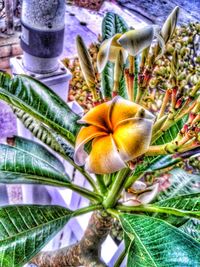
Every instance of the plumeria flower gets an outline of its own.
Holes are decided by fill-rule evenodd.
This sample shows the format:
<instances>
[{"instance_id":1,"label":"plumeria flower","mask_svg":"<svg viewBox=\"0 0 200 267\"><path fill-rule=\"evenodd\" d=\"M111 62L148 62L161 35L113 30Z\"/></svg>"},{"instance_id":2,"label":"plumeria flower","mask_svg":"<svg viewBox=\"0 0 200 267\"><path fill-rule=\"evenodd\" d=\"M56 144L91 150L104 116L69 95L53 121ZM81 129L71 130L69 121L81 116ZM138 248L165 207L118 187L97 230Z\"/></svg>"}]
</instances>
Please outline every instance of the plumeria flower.
<instances>
[{"instance_id":1,"label":"plumeria flower","mask_svg":"<svg viewBox=\"0 0 200 267\"><path fill-rule=\"evenodd\" d=\"M90 110L79 122L88 125L82 127L77 137L76 142L74 160L77 165L85 165L85 169L91 173L102 174L111 173L119 170L127 166L126 162L130 161L144 154L148 149L150 144L152 132L152 128L154 121L154 116L150 112L139 105L124 99L118 96L112 99L112 100L99 105ZM89 155L84 149L85 145L92 140L92 147Z\"/></svg>"},{"instance_id":2,"label":"plumeria flower","mask_svg":"<svg viewBox=\"0 0 200 267\"><path fill-rule=\"evenodd\" d=\"M103 42L100 48L97 58L97 64L98 70L101 74L105 66L108 61L115 63L119 52L121 52L123 56L124 61L124 63L126 59L128 54L132 56L136 56L138 54L144 49L151 45L152 42L155 35L155 28L152 26L146 26L146 27L136 30L131 30L123 34L119 33L108 39Z\"/></svg>"}]
</instances>

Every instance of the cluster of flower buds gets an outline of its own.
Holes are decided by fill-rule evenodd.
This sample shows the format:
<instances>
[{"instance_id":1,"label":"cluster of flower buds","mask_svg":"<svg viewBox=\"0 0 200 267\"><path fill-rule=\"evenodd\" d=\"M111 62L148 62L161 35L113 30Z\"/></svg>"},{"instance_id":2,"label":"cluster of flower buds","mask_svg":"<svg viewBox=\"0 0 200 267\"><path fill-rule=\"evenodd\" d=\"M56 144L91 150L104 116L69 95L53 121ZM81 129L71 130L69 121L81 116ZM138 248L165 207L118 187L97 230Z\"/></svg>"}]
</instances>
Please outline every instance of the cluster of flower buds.
<instances>
[{"instance_id":1,"label":"cluster of flower buds","mask_svg":"<svg viewBox=\"0 0 200 267\"><path fill-rule=\"evenodd\" d=\"M173 36L168 42L166 46L166 50L164 54L160 59L155 62L155 67L152 78L150 82L150 91L152 92L155 88L158 89L156 94L154 95L154 99L148 102L148 105L155 111L160 109L160 104L161 96L163 96L162 90L166 90L177 85L183 96L189 95L193 96L199 90L200 86L199 75L200 77L200 23L196 23L191 23L186 26L182 26L177 28ZM177 109L181 101L181 99L177 105Z\"/></svg>"},{"instance_id":2,"label":"cluster of flower buds","mask_svg":"<svg viewBox=\"0 0 200 267\"><path fill-rule=\"evenodd\" d=\"M200 146L200 98L196 100L198 101L194 101L194 104L189 106L183 105L183 108L179 109L183 111L183 114L187 115L188 114L188 110L192 110L189 113L188 119L178 134L176 138L165 146L165 150L169 152L169 153L182 152L193 149ZM184 109L185 106L185 111Z\"/></svg>"}]
</instances>

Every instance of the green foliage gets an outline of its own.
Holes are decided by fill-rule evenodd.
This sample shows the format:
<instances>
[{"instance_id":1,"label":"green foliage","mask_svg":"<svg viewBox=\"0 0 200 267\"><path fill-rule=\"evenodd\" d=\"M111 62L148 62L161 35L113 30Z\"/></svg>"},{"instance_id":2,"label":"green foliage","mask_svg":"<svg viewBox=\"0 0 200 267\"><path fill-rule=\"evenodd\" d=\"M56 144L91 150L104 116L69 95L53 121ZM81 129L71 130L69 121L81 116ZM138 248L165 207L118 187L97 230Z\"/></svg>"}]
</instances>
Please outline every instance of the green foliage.
<instances>
[{"instance_id":1,"label":"green foliage","mask_svg":"<svg viewBox=\"0 0 200 267\"><path fill-rule=\"evenodd\" d=\"M111 12L107 12L107 13L104 18L102 24L102 37L103 41L104 41L109 38L113 36L117 33L122 33L126 32L129 28L127 24L124 19L120 16L116 14Z\"/></svg>"},{"instance_id":2,"label":"green foliage","mask_svg":"<svg viewBox=\"0 0 200 267\"><path fill-rule=\"evenodd\" d=\"M12 106L22 110L36 119L41 122L45 124L58 133L63 136L66 140L72 144L74 144L76 135L80 127L77 123L77 121L79 118L76 114L72 112L65 102L58 96L49 88L40 82L28 76L21 75L17 76L10 81L9 86L4 88L4 84L0 85L0 99L5 101Z\"/></svg>"},{"instance_id":3,"label":"green foliage","mask_svg":"<svg viewBox=\"0 0 200 267\"><path fill-rule=\"evenodd\" d=\"M123 18L116 14L111 12L108 12L103 20L102 25L102 37L103 41L113 36L117 33L122 33L126 32L129 28ZM113 83L114 83L113 78L114 68L114 64L110 62L108 62L101 75L101 87L102 93L105 98L110 98L112 97ZM120 86L119 91L121 96L125 96L127 97L126 89L124 80L124 76L120 82Z\"/></svg>"},{"instance_id":4,"label":"green foliage","mask_svg":"<svg viewBox=\"0 0 200 267\"><path fill-rule=\"evenodd\" d=\"M101 75L101 89L104 97L107 98L111 98L112 96L112 91L114 82L113 79L114 67L114 63L110 62L108 62Z\"/></svg>"},{"instance_id":5,"label":"green foliage","mask_svg":"<svg viewBox=\"0 0 200 267\"><path fill-rule=\"evenodd\" d=\"M24 139L18 139L14 145L15 146L11 146L0 144L0 183L27 183L42 184L58 186L66 186L69 182L69 178L64 172L64 168L60 162L51 154L43 147L40 145Z\"/></svg>"},{"instance_id":6,"label":"green foliage","mask_svg":"<svg viewBox=\"0 0 200 267\"><path fill-rule=\"evenodd\" d=\"M173 155L159 155L157 156L145 156L142 161L138 164L136 166L133 173L132 177L129 178L129 182L127 183L127 187L131 185L132 183L131 181L135 178L133 177L138 177L148 172L149 173L159 170L165 169L174 165L183 160L180 158L174 158ZM154 145L161 145L169 142L173 140L177 135L182 128L187 119L187 116L184 116L182 119L172 125L167 131L163 132L155 142Z\"/></svg>"},{"instance_id":7,"label":"green foliage","mask_svg":"<svg viewBox=\"0 0 200 267\"><path fill-rule=\"evenodd\" d=\"M10 266L21 267L26 263L44 247L53 237L60 230L61 230L71 217L72 213L70 210L61 207L55 206L45 206L27 205L22 206L13 206L0 208L0 267L12 267Z\"/></svg>"},{"instance_id":8,"label":"green foliage","mask_svg":"<svg viewBox=\"0 0 200 267\"><path fill-rule=\"evenodd\" d=\"M188 220L187 215L187 211L189 212L193 211L194 213L200 217L200 193L183 195L178 196L169 198L166 199L155 203L156 206L174 208L172 209L177 209L186 211L185 213L186 217L182 217L174 216L167 214L157 214L156 217L159 218L163 219L171 224L176 226L178 227L180 226Z\"/></svg>"},{"instance_id":9,"label":"green foliage","mask_svg":"<svg viewBox=\"0 0 200 267\"><path fill-rule=\"evenodd\" d=\"M152 266L165 267L177 266L191 267L189 266L198 267L200 264L200 244L196 241L176 228L165 222L161 220L142 215L121 214L120 219L125 235L126 247L128 250L128 255L127 266L141 267Z\"/></svg>"}]
</instances>

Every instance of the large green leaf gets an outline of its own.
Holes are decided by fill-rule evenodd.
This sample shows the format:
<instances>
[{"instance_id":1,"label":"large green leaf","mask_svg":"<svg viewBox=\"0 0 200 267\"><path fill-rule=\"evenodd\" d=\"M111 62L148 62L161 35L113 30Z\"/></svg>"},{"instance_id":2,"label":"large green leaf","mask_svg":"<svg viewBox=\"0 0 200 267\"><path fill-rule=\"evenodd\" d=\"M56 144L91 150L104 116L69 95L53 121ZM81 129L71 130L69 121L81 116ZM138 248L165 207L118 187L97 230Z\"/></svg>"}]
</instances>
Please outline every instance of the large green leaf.
<instances>
[{"instance_id":1,"label":"large green leaf","mask_svg":"<svg viewBox=\"0 0 200 267\"><path fill-rule=\"evenodd\" d=\"M69 108L67 104L48 87L40 82L30 77L24 75L20 75L13 78L7 88L3 88L0 84L0 99L5 101L12 106L22 110L29 114L36 119L45 124L61 135L69 142L74 145L76 135L81 126L76 123L79 117Z\"/></svg>"},{"instance_id":2,"label":"large green leaf","mask_svg":"<svg viewBox=\"0 0 200 267\"><path fill-rule=\"evenodd\" d=\"M102 37L103 41L113 36L117 33L122 33L127 32L129 28L123 18L116 14L111 12L108 12L104 18L102 24ZM110 62L108 62L103 71L101 74L101 88L104 98L111 98L112 96L113 83L114 75L114 64ZM120 95L125 96L126 96L126 89L124 80L124 76L122 79L120 83Z\"/></svg>"},{"instance_id":3,"label":"large green leaf","mask_svg":"<svg viewBox=\"0 0 200 267\"><path fill-rule=\"evenodd\" d=\"M129 238L126 238L126 245L128 249L128 253L127 266L130 267L176 267L196 267L200 266L200 243L199 243L189 236L185 234L173 226L161 220L146 216L140 215L121 214L120 218L125 235Z\"/></svg>"},{"instance_id":4,"label":"large green leaf","mask_svg":"<svg viewBox=\"0 0 200 267\"><path fill-rule=\"evenodd\" d=\"M65 173L65 168L62 162L53 154L42 145L37 142L21 137L17 136L15 136L13 137L8 139L9 145L27 152L31 155L35 156L42 159L48 163L50 165L61 172L61 173Z\"/></svg>"},{"instance_id":5,"label":"large green leaf","mask_svg":"<svg viewBox=\"0 0 200 267\"><path fill-rule=\"evenodd\" d=\"M64 170L59 162L55 159L53 155L50 156L50 153L42 147L36 143L31 149L32 142L27 140L23 142L17 142L13 145L19 145L13 147L11 146L0 144L0 182L5 183L27 183L42 184L58 186L66 186L69 182L69 178L64 172Z\"/></svg>"},{"instance_id":6,"label":"large green leaf","mask_svg":"<svg viewBox=\"0 0 200 267\"><path fill-rule=\"evenodd\" d=\"M44 247L53 237L58 231L60 231L69 220L72 214L70 210L57 206L45 206L28 205L24 206L17 206L1 207L0 210L0 267L22 267L26 263Z\"/></svg>"},{"instance_id":7,"label":"large green leaf","mask_svg":"<svg viewBox=\"0 0 200 267\"><path fill-rule=\"evenodd\" d=\"M155 203L154 205L162 207L167 207L184 211L186 211L186 217L187 215L187 211L190 211L199 212L199 218L200 216L200 193L195 193L197 194L188 194L175 197L169 198L166 199ZM186 222L189 219L187 218L181 217L168 214L157 214L156 217L159 218L160 218L176 226L179 226Z\"/></svg>"}]
</instances>

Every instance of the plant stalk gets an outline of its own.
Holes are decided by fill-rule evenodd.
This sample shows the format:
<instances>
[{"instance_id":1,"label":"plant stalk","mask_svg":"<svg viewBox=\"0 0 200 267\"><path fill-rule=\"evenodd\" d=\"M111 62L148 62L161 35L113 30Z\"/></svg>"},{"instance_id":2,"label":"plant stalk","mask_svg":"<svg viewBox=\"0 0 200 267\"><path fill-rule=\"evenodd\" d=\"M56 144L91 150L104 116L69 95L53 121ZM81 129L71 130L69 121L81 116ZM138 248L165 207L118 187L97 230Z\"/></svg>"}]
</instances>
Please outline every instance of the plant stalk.
<instances>
[{"instance_id":1,"label":"plant stalk","mask_svg":"<svg viewBox=\"0 0 200 267\"><path fill-rule=\"evenodd\" d=\"M89 212L97 210L101 210L103 208L102 205L90 205L92 206L85 207L74 211L73 213L73 217L82 215Z\"/></svg>"},{"instance_id":2,"label":"plant stalk","mask_svg":"<svg viewBox=\"0 0 200 267\"><path fill-rule=\"evenodd\" d=\"M65 184L64 187L71 189L71 190L76 192L83 196L84 197L92 201L93 203L94 201L100 203L102 202L102 196L101 196L98 194L92 192L87 189L84 188L76 185L74 184L68 183L70 184Z\"/></svg>"},{"instance_id":3,"label":"plant stalk","mask_svg":"<svg viewBox=\"0 0 200 267\"><path fill-rule=\"evenodd\" d=\"M200 219L200 215L199 211L193 211L181 210L173 208L165 207L161 207L152 205L140 206L130 206L118 205L117 204L116 209L123 212L131 212L129 213L136 212L142 212L159 213L163 213L177 216L182 217L188 216L189 217Z\"/></svg>"},{"instance_id":4,"label":"plant stalk","mask_svg":"<svg viewBox=\"0 0 200 267\"><path fill-rule=\"evenodd\" d=\"M115 180L106 198L103 203L103 205L107 210L107 208L111 208L115 205L119 198L122 191L123 190L128 178L131 171L129 168L125 168L123 169L117 173Z\"/></svg>"}]
</instances>

